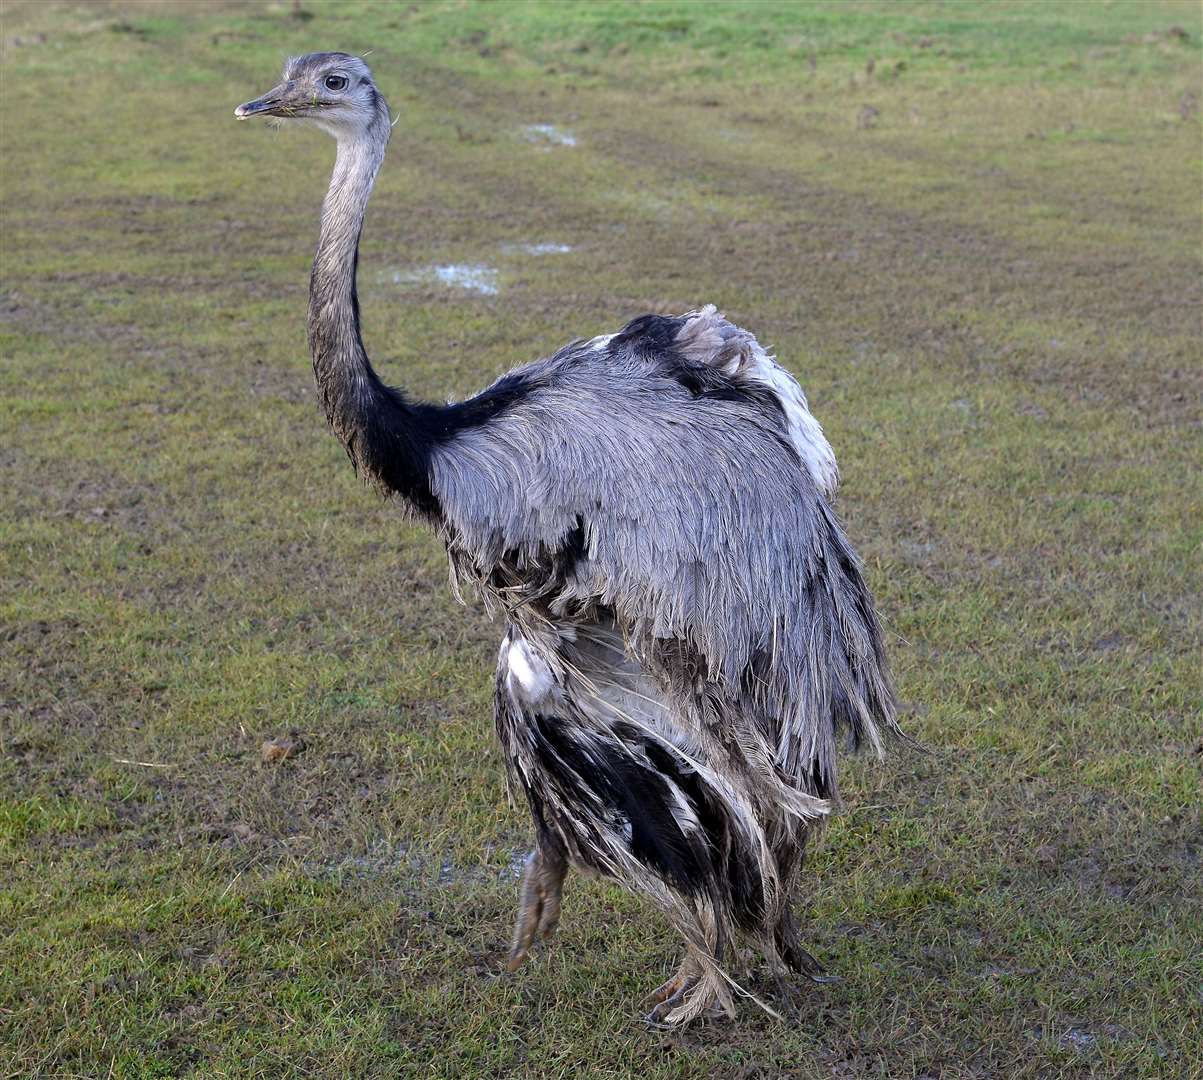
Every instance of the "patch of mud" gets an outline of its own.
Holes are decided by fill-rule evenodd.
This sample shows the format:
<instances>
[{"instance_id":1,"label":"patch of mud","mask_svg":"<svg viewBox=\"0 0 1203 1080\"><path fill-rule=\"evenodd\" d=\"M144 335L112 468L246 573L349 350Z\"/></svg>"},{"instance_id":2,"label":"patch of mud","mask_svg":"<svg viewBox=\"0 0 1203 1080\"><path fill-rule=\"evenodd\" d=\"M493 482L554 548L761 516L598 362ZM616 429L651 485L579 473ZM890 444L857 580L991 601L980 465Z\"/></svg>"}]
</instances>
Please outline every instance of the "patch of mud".
<instances>
[{"instance_id":1,"label":"patch of mud","mask_svg":"<svg viewBox=\"0 0 1203 1080\"><path fill-rule=\"evenodd\" d=\"M1072 1023L1063 1031L1059 1033L1041 1025L1023 1032L1027 1037L1034 1040L1053 1038L1062 1048L1082 1054L1089 1054L1097 1050L1102 1042L1118 1043L1129 1042L1137 1038L1136 1034L1129 1029L1117 1024L1107 1023L1089 1025L1078 1023ZM1155 1043L1149 1047L1159 1057L1166 1057L1166 1049Z\"/></svg>"},{"instance_id":2,"label":"patch of mud","mask_svg":"<svg viewBox=\"0 0 1203 1080\"><path fill-rule=\"evenodd\" d=\"M306 862L305 870L316 877L326 877L375 878L403 872L416 872L421 869L423 860L420 856L410 856L410 847L406 842L393 845L381 843L372 847L367 853L327 863Z\"/></svg>"},{"instance_id":3,"label":"patch of mud","mask_svg":"<svg viewBox=\"0 0 1203 1080\"><path fill-rule=\"evenodd\" d=\"M304 869L314 877L327 878L373 879L390 877L433 878L440 885L489 881L515 881L521 878L527 853L516 849L495 851L504 864L499 867L496 861L467 865L460 863L450 854L439 856L426 852L414 851L408 843L402 842L390 844L381 842L362 855L353 856L331 862L307 862Z\"/></svg>"},{"instance_id":4,"label":"patch of mud","mask_svg":"<svg viewBox=\"0 0 1203 1080\"><path fill-rule=\"evenodd\" d=\"M555 146L575 147L577 143L576 135L552 125L543 123L527 125L522 128L522 137L528 142L546 147Z\"/></svg>"},{"instance_id":5,"label":"patch of mud","mask_svg":"<svg viewBox=\"0 0 1203 1080\"><path fill-rule=\"evenodd\" d=\"M383 282L401 285L439 284L487 295L496 295L498 291L498 272L496 268L483 264L446 264L406 271L394 270L384 272L379 279Z\"/></svg>"}]
</instances>

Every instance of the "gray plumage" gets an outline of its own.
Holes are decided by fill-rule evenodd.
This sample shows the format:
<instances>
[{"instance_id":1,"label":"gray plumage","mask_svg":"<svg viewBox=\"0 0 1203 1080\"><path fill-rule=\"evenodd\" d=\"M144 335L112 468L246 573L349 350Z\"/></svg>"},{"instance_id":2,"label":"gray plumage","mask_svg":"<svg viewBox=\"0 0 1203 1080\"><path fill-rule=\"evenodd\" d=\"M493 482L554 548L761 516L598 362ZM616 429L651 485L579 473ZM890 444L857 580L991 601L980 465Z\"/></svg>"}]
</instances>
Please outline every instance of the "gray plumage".
<instances>
[{"instance_id":1,"label":"gray plumage","mask_svg":"<svg viewBox=\"0 0 1203 1080\"><path fill-rule=\"evenodd\" d=\"M645 316L615 335L572 343L552 357L518 368L470 401L442 406L416 404L379 382L360 340L354 269L364 209L391 130L388 110L361 59L326 52L290 60L281 86L237 111L314 122L337 137L338 150L311 278L309 336L320 399L357 472L436 528L447 547L455 586L469 582L509 624L498 659L495 718L512 792L526 797L535 822L536 848L528 864L511 961L516 968L537 935L554 929L566 865L609 876L655 901L687 939L682 970L653 994L655 1018L680 1023L717 1008L733 1013L732 955L741 937L753 941L773 966L813 975L818 967L799 943L790 908L808 836L838 801L835 752L840 733L881 750L881 731L898 731L881 633L857 560L830 506L836 480L835 460L796 383L753 338L708 306L680 317Z\"/></svg>"}]
</instances>

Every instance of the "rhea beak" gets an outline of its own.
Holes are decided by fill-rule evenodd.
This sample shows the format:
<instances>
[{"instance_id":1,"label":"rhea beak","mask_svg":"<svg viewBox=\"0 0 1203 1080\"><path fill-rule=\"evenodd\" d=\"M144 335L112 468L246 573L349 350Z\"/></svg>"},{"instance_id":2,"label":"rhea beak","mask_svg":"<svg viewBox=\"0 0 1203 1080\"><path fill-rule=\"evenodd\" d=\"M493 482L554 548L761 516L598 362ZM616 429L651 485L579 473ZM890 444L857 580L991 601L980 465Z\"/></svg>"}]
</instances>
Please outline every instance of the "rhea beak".
<instances>
[{"instance_id":1,"label":"rhea beak","mask_svg":"<svg viewBox=\"0 0 1203 1080\"><path fill-rule=\"evenodd\" d=\"M235 117L239 119L247 119L257 116L288 116L294 111L294 106L288 102L293 87L287 83L278 86L259 98L238 106L234 112Z\"/></svg>"}]
</instances>

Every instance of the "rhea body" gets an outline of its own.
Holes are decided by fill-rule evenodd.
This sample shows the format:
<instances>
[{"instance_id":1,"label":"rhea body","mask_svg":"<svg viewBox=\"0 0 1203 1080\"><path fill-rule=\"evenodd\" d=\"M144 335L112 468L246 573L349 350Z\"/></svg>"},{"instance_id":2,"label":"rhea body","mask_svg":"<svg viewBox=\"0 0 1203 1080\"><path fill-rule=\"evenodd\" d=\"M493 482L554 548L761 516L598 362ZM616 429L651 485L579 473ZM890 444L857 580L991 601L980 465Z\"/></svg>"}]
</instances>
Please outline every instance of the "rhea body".
<instances>
[{"instance_id":1,"label":"rhea body","mask_svg":"<svg viewBox=\"0 0 1203 1080\"><path fill-rule=\"evenodd\" d=\"M334 136L338 146L309 286L308 337L321 405L359 475L434 528L447 546L454 580L473 583L489 608L507 619L496 675L495 720L511 792L525 798L533 817L535 846L527 861L510 960L516 969L536 938L555 929L567 867L607 876L656 902L684 937L687 951L679 972L651 994L653 1018L672 1024L733 1007L740 988L730 973L738 942L755 944L773 968L813 975L820 969L801 944L791 910L808 838L838 801L835 750L839 734L880 749L881 732L898 732L880 629L859 565L830 504L838 481L834 456L794 379L747 333L708 307L679 316L643 315L614 334L572 342L553 356L516 368L474 398L447 406L415 402L379 380L364 350L355 282L358 246L366 206L391 133L390 111L361 58L320 52L288 61L281 85L235 112L240 117L273 116L316 125Z\"/></svg>"}]
</instances>

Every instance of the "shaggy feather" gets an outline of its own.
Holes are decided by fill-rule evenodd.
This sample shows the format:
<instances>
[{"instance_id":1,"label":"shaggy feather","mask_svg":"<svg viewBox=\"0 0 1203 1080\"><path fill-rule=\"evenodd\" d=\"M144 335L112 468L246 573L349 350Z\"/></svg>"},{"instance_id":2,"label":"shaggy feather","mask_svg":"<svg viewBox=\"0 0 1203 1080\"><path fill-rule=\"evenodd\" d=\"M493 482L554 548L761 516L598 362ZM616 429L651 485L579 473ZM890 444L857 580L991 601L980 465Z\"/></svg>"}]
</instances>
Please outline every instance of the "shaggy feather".
<instances>
[{"instance_id":1,"label":"shaggy feather","mask_svg":"<svg viewBox=\"0 0 1203 1080\"><path fill-rule=\"evenodd\" d=\"M781 409L767 409L758 395L695 396L667 372L678 358L624 333L602 350L578 345L520 370L531 389L495 422L461 432L431 454L432 488L443 510L444 532L455 565L508 611L538 601L553 620L595 604L613 609L632 654L675 700L685 727L699 740L711 739L700 703L710 697L745 720L737 753L753 760L761 781L809 817L825 812L821 799L836 797L833 729L846 728L854 741L880 747L879 726L894 727L894 712L879 628L855 555L814 479L793 448ZM732 334L712 310L686 320L681 332L695 361L701 341L712 344L715 368L732 363ZM584 534L580 552L555 575L549 569L568 536Z\"/></svg>"}]
</instances>

